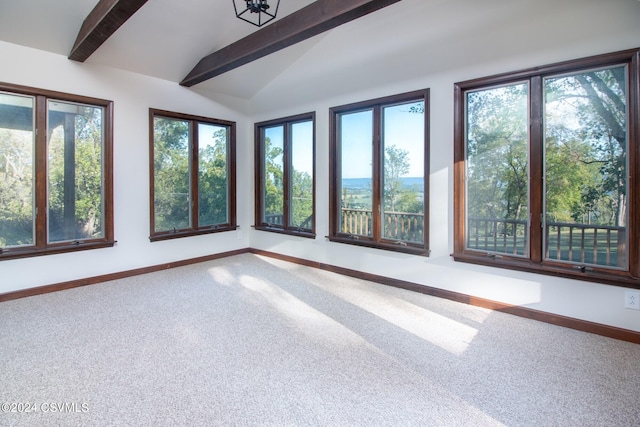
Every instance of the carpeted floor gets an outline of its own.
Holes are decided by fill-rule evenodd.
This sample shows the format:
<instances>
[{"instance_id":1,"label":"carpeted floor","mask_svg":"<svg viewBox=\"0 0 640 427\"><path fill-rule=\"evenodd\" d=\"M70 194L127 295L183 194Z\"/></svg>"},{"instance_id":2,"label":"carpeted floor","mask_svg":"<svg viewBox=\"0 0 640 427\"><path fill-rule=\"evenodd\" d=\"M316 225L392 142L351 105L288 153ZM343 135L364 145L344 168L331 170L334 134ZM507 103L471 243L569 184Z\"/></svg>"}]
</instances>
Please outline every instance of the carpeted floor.
<instances>
[{"instance_id":1,"label":"carpeted floor","mask_svg":"<svg viewBox=\"0 0 640 427\"><path fill-rule=\"evenodd\" d=\"M353 426L640 426L640 346L317 270L249 254L35 297L0 303L0 426L195 426L199 425L268 426L290 425Z\"/></svg>"}]
</instances>

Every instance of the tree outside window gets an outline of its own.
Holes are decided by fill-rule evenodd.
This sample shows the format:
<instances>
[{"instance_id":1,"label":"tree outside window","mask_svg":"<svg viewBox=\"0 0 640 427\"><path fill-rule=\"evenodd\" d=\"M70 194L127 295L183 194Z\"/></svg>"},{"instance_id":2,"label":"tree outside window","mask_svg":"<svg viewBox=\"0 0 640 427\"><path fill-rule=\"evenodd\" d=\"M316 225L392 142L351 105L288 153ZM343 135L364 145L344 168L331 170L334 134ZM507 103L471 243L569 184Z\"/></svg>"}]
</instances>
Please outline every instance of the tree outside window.
<instances>
[{"instance_id":1,"label":"tree outside window","mask_svg":"<svg viewBox=\"0 0 640 427\"><path fill-rule=\"evenodd\" d=\"M636 238L639 224L632 222L635 214L631 200L639 196L631 183L637 161L636 146L638 119L637 73L638 51L628 51L543 67L539 69L458 83L456 87L456 201L455 255L456 259L559 274L596 281L613 279L623 283L638 272Z\"/></svg>"},{"instance_id":2,"label":"tree outside window","mask_svg":"<svg viewBox=\"0 0 640 427\"><path fill-rule=\"evenodd\" d=\"M151 191L153 203L151 207L151 240L158 240L235 229L235 124L231 122L157 110L150 110L152 127L151 154L152 161L151 176Z\"/></svg>"},{"instance_id":3,"label":"tree outside window","mask_svg":"<svg viewBox=\"0 0 640 427\"><path fill-rule=\"evenodd\" d=\"M307 113L263 122L255 124L256 147L256 229L298 235L304 237L315 237L315 194L314 190L315 168L315 113Z\"/></svg>"},{"instance_id":4,"label":"tree outside window","mask_svg":"<svg viewBox=\"0 0 640 427\"><path fill-rule=\"evenodd\" d=\"M4 259L110 246L114 244L112 196L112 138L111 127L112 103L108 101L17 86L0 85L0 190L0 259Z\"/></svg>"},{"instance_id":5,"label":"tree outside window","mask_svg":"<svg viewBox=\"0 0 640 427\"><path fill-rule=\"evenodd\" d=\"M330 113L331 123L331 207L330 240L339 242L419 254L428 254L428 97L428 89L399 95L332 108Z\"/></svg>"}]
</instances>

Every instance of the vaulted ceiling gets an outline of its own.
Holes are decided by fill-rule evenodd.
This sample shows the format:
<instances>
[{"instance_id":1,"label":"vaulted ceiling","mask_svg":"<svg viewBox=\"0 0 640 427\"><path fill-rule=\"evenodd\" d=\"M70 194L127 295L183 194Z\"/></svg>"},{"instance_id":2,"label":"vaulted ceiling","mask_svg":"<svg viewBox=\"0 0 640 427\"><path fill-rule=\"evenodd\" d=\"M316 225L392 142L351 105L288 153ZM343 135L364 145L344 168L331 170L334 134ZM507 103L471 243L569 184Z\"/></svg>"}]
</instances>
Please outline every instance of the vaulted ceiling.
<instances>
[{"instance_id":1,"label":"vaulted ceiling","mask_svg":"<svg viewBox=\"0 0 640 427\"><path fill-rule=\"evenodd\" d=\"M640 16L640 2L633 0L460 0L382 0L371 1L387 6L251 62L210 78L206 74L204 79L186 79L200 60L252 34L259 41L264 31L272 36L282 33L288 26L277 29L278 21L287 22L285 17L310 5L313 0L281 0L277 20L260 29L235 18L233 0L127 0L126 4L140 3L140 8L87 57L85 63L104 65L188 85L205 94L224 94L250 100L269 87L268 93L283 93L283 82L295 92L304 86L310 95L360 89L390 83L398 79L408 79L489 58L534 51L553 44L559 38L577 40L585 33L592 30L588 21L597 15L606 23L612 7L626 20L615 24L625 27L636 25ZM69 56L83 23L100 0L0 0L0 40ZM204 69L209 70L218 58L210 58ZM341 2L327 0L326 4L337 4ZM575 25L584 18L585 26ZM115 4L120 0L101 0Z\"/></svg>"}]
</instances>

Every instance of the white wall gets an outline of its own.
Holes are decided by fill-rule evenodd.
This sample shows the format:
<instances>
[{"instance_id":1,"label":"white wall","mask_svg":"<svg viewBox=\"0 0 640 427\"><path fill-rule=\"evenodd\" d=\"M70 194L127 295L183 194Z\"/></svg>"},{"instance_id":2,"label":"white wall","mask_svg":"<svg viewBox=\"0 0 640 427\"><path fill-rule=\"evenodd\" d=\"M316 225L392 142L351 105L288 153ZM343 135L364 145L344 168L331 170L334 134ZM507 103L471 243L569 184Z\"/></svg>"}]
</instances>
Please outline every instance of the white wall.
<instances>
[{"instance_id":1,"label":"white wall","mask_svg":"<svg viewBox=\"0 0 640 427\"><path fill-rule=\"evenodd\" d=\"M526 13L520 22L501 23L484 32L468 33L460 32L457 39L434 46L431 40L419 41L411 55L378 56L379 66L371 64L358 70L333 68L328 64L323 71L331 76L325 80L305 63L316 55L326 56L339 51L340 38L332 33L320 41L300 60L253 99L251 104L253 120L260 121L315 110L317 114L316 192L317 198L317 239L311 240L252 230L251 247L426 285L543 311L632 330L640 332L640 311L624 309L623 302L625 288L454 262L450 256L453 248L453 86L455 82L609 52L640 47L640 3L634 0L615 0L611 2L565 0L561 2L542 0L529 4L541 7L536 13ZM329 206L328 111L330 107L423 88L431 89L430 228L430 258L414 256L326 241ZM413 33L412 25L430 25L424 19L407 17L407 34ZM324 96L323 93L334 93L330 86L321 86L326 80L339 86L339 95ZM459 10L451 10L452 17L471 22L472 17L461 15ZM308 87L285 90L293 83L301 83L305 80ZM361 80L370 82L362 88ZM373 85L374 81L387 83Z\"/></svg>"},{"instance_id":2,"label":"white wall","mask_svg":"<svg viewBox=\"0 0 640 427\"><path fill-rule=\"evenodd\" d=\"M155 108L234 121L238 124L238 141L246 141L250 139L245 112L232 109L225 105L246 106L246 101L224 98L224 103L214 101L175 83L99 66L74 62L62 56L6 43L0 41L0 81L8 83L112 100L114 104L114 219L116 245L112 248L0 261L0 293L155 265L178 260L187 259L249 247L249 235L251 194L246 191L252 178L247 168L240 168L236 179L239 192L237 210L242 239L238 239L239 233L234 231L149 243L149 160L148 109ZM252 156L248 144L239 144L237 152L238 160Z\"/></svg>"}]
</instances>

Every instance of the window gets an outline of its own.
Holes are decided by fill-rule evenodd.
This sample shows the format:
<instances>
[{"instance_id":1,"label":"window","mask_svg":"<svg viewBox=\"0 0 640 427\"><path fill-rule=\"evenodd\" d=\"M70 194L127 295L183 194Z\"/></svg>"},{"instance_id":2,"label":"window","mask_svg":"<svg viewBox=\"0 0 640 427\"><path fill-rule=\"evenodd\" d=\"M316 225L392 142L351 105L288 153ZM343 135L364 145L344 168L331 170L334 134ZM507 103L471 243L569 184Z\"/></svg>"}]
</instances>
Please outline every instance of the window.
<instances>
[{"instance_id":1,"label":"window","mask_svg":"<svg viewBox=\"0 0 640 427\"><path fill-rule=\"evenodd\" d=\"M113 218L112 169L112 102L108 101L12 85L0 84L0 259L5 259L114 246Z\"/></svg>"},{"instance_id":2,"label":"window","mask_svg":"<svg viewBox=\"0 0 640 427\"><path fill-rule=\"evenodd\" d=\"M315 237L315 113L308 113L299 115L255 124L256 146L256 229L299 235L305 237Z\"/></svg>"},{"instance_id":3,"label":"window","mask_svg":"<svg viewBox=\"0 0 640 427\"><path fill-rule=\"evenodd\" d=\"M529 70L456 84L455 155L455 259L610 283L637 284L638 268L638 188L638 51L634 50L562 63Z\"/></svg>"},{"instance_id":4,"label":"window","mask_svg":"<svg viewBox=\"0 0 640 427\"><path fill-rule=\"evenodd\" d=\"M429 90L422 90L338 107L330 108L331 133L330 148L331 177L330 196L330 240L345 243L418 254L428 254L428 126Z\"/></svg>"},{"instance_id":5,"label":"window","mask_svg":"<svg viewBox=\"0 0 640 427\"><path fill-rule=\"evenodd\" d=\"M236 229L235 201L235 123L232 122L151 109L150 114L151 135L150 140L151 162L150 173L151 209L151 241L194 235Z\"/></svg>"}]
</instances>

